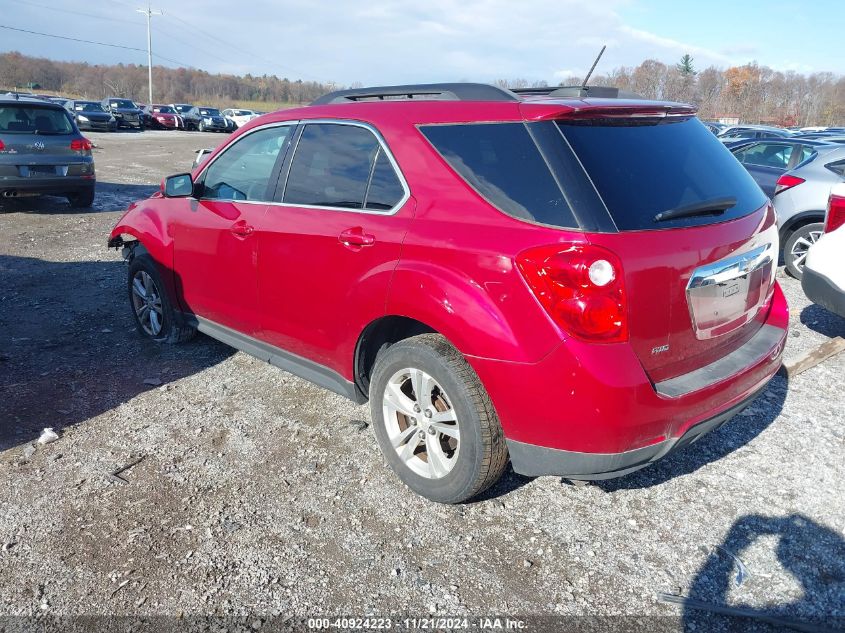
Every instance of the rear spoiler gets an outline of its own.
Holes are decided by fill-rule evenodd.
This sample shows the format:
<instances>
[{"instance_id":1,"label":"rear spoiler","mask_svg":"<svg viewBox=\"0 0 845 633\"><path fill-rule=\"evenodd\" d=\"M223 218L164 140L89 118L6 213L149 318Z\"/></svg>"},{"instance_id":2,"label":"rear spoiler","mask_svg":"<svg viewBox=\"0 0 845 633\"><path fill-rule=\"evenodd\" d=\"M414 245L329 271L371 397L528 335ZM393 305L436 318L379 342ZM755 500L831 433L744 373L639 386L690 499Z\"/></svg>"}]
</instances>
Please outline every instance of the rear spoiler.
<instances>
[{"instance_id":1,"label":"rear spoiler","mask_svg":"<svg viewBox=\"0 0 845 633\"><path fill-rule=\"evenodd\" d=\"M546 96L554 98L584 98L588 97L597 98L630 99L643 100L646 98L634 92L622 90L616 87L598 86L559 86L555 87L523 88L512 88L511 91L523 97L540 96Z\"/></svg>"},{"instance_id":2,"label":"rear spoiler","mask_svg":"<svg viewBox=\"0 0 845 633\"><path fill-rule=\"evenodd\" d=\"M694 116L697 112L696 107L686 104L643 101L639 103L633 100L626 100L615 104L610 100L594 101L590 103L578 102L554 102L543 100L523 102L520 106L521 111L527 120L550 120L559 119L578 120L601 119L647 119Z\"/></svg>"}]
</instances>

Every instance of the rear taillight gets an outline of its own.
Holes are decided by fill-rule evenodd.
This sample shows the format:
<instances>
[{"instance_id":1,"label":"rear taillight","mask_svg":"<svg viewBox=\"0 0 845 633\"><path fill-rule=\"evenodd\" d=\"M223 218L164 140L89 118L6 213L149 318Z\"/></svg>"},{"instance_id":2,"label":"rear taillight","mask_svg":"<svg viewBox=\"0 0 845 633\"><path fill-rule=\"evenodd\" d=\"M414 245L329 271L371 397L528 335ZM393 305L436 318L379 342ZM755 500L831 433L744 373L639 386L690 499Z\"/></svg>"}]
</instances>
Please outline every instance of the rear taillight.
<instances>
[{"instance_id":1,"label":"rear taillight","mask_svg":"<svg viewBox=\"0 0 845 633\"><path fill-rule=\"evenodd\" d=\"M775 189L775 195L792 188L805 182L805 179L795 176L787 174L783 174L777 181Z\"/></svg>"},{"instance_id":2,"label":"rear taillight","mask_svg":"<svg viewBox=\"0 0 845 633\"><path fill-rule=\"evenodd\" d=\"M91 151L93 147L91 141L86 138L82 138L80 139L73 139L70 145L70 149L74 151Z\"/></svg>"},{"instance_id":3,"label":"rear taillight","mask_svg":"<svg viewBox=\"0 0 845 633\"><path fill-rule=\"evenodd\" d=\"M824 232L829 233L837 229L845 224L845 197L831 193L829 200L825 219Z\"/></svg>"},{"instance_id":4,"label":"rear taillight","mask_svg":"<svg viewBox=\"0 0 845 633\"><path fill-rule=\"evenodd\" d=\"M627 314L621 263L616 255L604 248L592 245L557 244L528 249L517 256L518 267L532 291L556 323L568 334L587 341L606 343L625 342L628 338Z\"/></svg>"},{"instance_id":5,"label":"rear taillight","mask_svg":"<svg viewBox=\"0 0 845 633\"><path fill-rule=\"evenodd\" d=\"M5 149L5 145L1 139L0 141L0 151L6 150Z\"/></svg>"}]
</instances>

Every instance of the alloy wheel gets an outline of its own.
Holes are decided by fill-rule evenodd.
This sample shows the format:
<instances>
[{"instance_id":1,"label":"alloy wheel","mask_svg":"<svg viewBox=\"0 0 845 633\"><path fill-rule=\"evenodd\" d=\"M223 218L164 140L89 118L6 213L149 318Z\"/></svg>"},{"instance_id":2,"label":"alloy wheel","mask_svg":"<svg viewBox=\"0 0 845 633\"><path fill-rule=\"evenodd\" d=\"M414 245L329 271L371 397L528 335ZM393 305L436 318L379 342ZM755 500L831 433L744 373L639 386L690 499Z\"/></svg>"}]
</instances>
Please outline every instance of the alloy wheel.
<instances>
[{"instance_id":1,"label":"alloy wheel","mask_svg":"<svg viewBox=\"0 0 845 633\"><path fill-rule=\"evenodd\" d=\"M163 325L163 311L161 294L153 278L145 270L139 270L132 279L132 304L137 318L144 332L151 336L156 337L161 333Z\"/></svg>"},{"instance_id":2,"label":"alloy wheel","mask_svg":"<svg viewBox=\"0 0 845 633\"><path fill-rule=\"evenodd\" d=\"M429 479L439 479L449 474L456 464L460 446L460 433L457 416L449 398L442 386L429 374L417 368L406 368L395 372L387 383L383 397L383 411L387 434L391 444L402 462L416 474Z\"/></svg>"},{"instance_id":3,"label":"alloy wheel","mask_svg":"<svg viewBox=\"0 0 845 633\"><path fill-rule=\"evenodd\" d=\"M792 258L792 262L796 269L803 270L805 260L810 247L819 239L823 232L822 230L808 232L806 237L803 236L798 238L793 245L790 254Z\"/></svg>"}]
</instances>

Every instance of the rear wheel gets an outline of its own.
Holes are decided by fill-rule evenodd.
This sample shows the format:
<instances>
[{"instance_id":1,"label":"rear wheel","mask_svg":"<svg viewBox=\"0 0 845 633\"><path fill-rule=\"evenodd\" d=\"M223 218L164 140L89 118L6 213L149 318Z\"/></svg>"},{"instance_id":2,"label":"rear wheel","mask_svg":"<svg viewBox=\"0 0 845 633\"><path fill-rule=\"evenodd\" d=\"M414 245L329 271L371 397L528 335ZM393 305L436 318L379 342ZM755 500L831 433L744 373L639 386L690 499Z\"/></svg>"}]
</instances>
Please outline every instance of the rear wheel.
<instances>
[{"instance_id":1,"label":"rear wheel","mask_svg":"<svg viewBox=\"0 0 845 633\"><path fill-rule=\"evenodd\" d=\"M68 202L72 208L90 208L93 204L95 197L95 189L91 187L67 195Z\"/></svg>"},{"instance_id":2,"label":"rear wheel","mask_svg":"<svg viewBox=\"0 0 845 633\"><path fill-rule=\"evenodd\" d=\"M784 245L784 258L786 269L789 274L797 279L801 279L804 265L808 250L819 238L823 234L824 223L812 223L800 227L791 233Z\"/></svg>"},{"instance_id":3,"label":"rear wheel","mask_svg":"<svg viewBox=\"0 0 845 633\"><path fill-rule=\"evenodd\" d=\"M460 503L476 496L499 479L507 463L508 454L504 437L492 404L478 377L460 353L440 335L424 334L396 343L378 355L370 386L370 401L375 434L388 464L411 489L430 500L443 503Z\"/></svg>"},{"instance_id":4,"label":"rear wheel","mask_svg":"<svg viewBox=\"0 0 845 633\"><path fill-rule=\"evenodd\" d=\"M128 291L130 303L137 328L142 335L160 343L176 344L191 339L195 334L195 329L182 324L168 297L154 261L145 251L132 257L129 265L128 280Z\"/></svg>"}]
</instances>

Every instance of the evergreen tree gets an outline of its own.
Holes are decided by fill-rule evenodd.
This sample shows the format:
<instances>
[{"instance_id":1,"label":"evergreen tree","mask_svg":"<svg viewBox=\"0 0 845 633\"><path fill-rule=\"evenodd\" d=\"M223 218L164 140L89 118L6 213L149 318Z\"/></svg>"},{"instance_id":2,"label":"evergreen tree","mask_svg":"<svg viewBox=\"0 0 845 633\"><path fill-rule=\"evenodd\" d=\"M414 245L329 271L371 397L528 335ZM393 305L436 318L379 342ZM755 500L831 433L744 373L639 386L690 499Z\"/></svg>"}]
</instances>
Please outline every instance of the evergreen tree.
<instances>
[{"instance_id":1,"label":"evergreen tree","mask_svg":"<svg viewBox=\"0 0 845 633\"><path fill-rule=\"evenodd\" d=\"M679 72L685 76L689 77L693 76L697 74L694 68L693 63L693 59L688 53L682 56L680 62L676 66Z\"/></svg>"}]
</instances>

